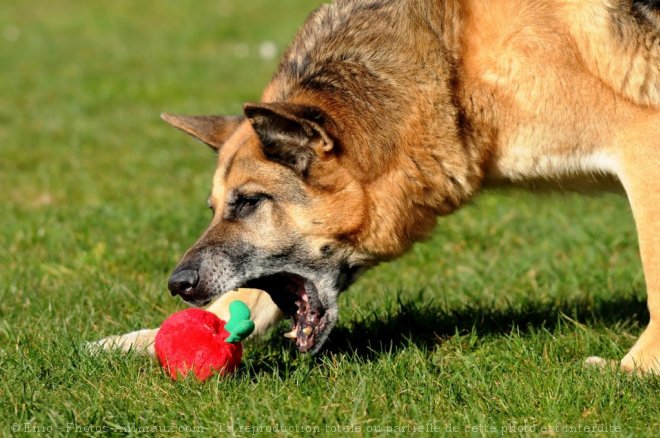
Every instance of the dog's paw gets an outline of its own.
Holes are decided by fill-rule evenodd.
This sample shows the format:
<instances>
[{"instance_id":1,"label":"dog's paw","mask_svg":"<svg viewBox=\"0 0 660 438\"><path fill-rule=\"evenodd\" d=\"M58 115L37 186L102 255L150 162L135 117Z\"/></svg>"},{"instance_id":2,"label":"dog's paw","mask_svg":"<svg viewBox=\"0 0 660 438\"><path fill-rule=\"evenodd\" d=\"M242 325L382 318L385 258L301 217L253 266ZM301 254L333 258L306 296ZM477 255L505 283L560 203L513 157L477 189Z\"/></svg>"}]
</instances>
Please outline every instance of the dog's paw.
<instances>
[{"instance_id":1,"label":"dog's paw","mask_svg":"<svg viewBox=\"0 0 660 438\"><path fill-rule=\"evenodd\" d=\"M97 341L91 341L82 343L82 350L92 355L96 355L104 351L110 350L110 338L104 338Z\"/></svg>"},{"instance_id":2,"label":"dog's paw","mask_svg":"<svg viewBox=\"0 0 660 438\"><path fill-rule=\"evenodd\" d=\"M660 375L660 367L646 366L642 366L626 359L627 357L620 361L616 360L607 359L595 356L591 356L584 360L584 367L595 368L610 371L619 371L624 373L633 374L641 377L653 375Z\"/></svg>"},{"instance_id":3,"label":"dog's paw","mask_svg":"<svg viewBox=\"0 0 660 438\"><path fill-rule=\"evenodd\" d=\"M122 335L110 336L97 341L84 343L84 349L90 354L95 355L105 351L119 350L125 352L133 352L139 354L144 354L155 358L155 353L154 342L158 329L144 329Z\"/></svg>"},{"instance_id":4,"label":"dog's paw","mask_svg":"<svg viewBox=\"0 0 660 438\"><path fill-rule=\"evenodd\" d=\"M603 369L604 370L610 369L608 370L615 370L619 369L620 365L619 361L607 359L596 356L590 356L584 360L584 367Z\"/></svg>"}]
</instances>

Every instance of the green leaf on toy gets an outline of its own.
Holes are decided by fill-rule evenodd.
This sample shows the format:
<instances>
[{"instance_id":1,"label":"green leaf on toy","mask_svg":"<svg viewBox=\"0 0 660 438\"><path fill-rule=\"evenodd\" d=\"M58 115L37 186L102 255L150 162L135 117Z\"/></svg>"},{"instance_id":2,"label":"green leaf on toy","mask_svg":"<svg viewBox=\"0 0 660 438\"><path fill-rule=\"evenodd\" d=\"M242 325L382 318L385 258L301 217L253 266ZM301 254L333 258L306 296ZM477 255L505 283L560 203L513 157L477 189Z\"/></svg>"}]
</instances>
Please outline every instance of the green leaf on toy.
<instances>
[{"instance_id":1,"label":"green leaf on toy","mask_svg":"<svg viewBox=\"0 0 660 438\"><path fill-rule=\"evenodd\" d=\"M229 337L225 340L228 343L236 343L241 341L251 334L254 330L255 326L253 321L250 320L250 311L247 305L240 300L236 300L229 304L229 311L230 317L225 326L225 330L230 333Z\"/></svg>"}]
</instances>

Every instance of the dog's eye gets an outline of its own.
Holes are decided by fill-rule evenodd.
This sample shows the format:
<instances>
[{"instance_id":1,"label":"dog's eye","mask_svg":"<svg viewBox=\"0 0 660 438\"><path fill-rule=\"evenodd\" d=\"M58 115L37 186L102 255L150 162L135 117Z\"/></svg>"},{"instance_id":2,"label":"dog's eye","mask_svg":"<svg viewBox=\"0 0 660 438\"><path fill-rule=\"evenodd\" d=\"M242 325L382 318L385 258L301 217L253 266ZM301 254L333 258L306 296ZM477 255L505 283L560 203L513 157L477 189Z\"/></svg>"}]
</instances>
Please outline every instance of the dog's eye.
<instances>
[{"instance_id":1,"label":"dog's eye","mask_svg":"<svg viewBox=\"0 0 660 438\"><path fill-rule=\"evenodd\" d=\"M260 194L256 194L254 195L239 195L234 201L229 204L231 215L232 216L237 219L243 219L254 213L260 204L267 196Z\"/></svg>"}]
</instances>

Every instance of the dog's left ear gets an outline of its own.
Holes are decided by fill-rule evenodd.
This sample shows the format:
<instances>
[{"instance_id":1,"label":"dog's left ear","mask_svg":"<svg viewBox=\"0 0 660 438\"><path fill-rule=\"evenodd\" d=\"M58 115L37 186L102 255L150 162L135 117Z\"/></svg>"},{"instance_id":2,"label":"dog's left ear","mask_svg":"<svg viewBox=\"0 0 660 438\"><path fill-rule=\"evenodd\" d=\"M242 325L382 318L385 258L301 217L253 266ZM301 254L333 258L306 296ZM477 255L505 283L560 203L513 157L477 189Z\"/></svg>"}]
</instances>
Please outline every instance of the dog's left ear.
<instances>
[{"instance_id":1,"label":"dog's left ear","mask_svg":"<svg viewBox=\"0 0 660 438\"><path fill-rule=\"evenodd\" d=\"M211 115L194 116L174 115L162 113L161 118L171 125L202 141L216 151L220 149L225 142L245 119L243 116L233 116Z\"/></svg>"},{"instance_id":2,"label":"dog's left ear","mask_svg":"<svg viewBox=\"0 0 660 438\"><path fill-rule=\"evenodd\" d=\"M244 112L262 142L264 152L267 158L289 167L303 177L307 175L310 167L316 158L325 158L333 149L334 143L328 134L325 127L327 121L325 116L321 110L315 107L282 102L274 103L244 104Z\"/></svg>"}]
</instances>

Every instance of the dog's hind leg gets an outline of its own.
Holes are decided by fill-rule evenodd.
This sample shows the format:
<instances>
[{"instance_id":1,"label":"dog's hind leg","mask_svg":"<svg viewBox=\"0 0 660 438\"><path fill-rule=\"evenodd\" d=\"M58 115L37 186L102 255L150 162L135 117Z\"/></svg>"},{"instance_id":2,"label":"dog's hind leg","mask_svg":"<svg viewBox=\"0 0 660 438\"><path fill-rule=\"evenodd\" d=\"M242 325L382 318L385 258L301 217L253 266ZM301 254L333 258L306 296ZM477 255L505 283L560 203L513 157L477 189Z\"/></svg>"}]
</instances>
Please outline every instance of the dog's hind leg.
<instances>
[{"instance_id":1,"label":"dog's hind leg","mask_svg":"<svg viewBox=\"0 0 660 438\"><path fill-rule=\"evenodd\" d=\"M231 291L224 294L208 306L206 310L210 311L225 321L229 320L229 313L228 308L230 303L236 300L242 300L250 308L251 318L255 324L255 330L251 336L258 336L266 332L269 328L282 319L283 315L267 293L256 289L241 289L237 291ZM145 354L155 358L154 344L158 329L144 329L125 334L107 337L98 341L86 344L86 348L92 352L117 349L126 352L132 351L138 354Z\"/></svg>"}]
</instances>

